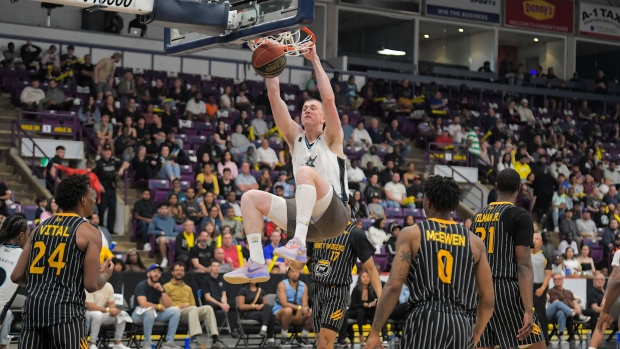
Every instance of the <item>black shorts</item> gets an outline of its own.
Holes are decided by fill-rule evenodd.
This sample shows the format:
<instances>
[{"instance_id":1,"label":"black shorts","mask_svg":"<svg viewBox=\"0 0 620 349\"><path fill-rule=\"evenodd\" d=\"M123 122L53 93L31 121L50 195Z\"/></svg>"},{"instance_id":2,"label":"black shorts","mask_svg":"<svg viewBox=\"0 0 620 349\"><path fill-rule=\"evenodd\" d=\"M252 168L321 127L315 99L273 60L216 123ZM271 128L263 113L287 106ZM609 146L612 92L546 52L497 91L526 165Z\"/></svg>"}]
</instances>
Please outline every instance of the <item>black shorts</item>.
<instances>
[{"instance_id":1,"label":"black shorts","mask_svg":"<svg viewBox=\"0 0 620 349\"><path fill-rule=\"evenodd\" d=\"M315 333L319 333L321 328L326 328L335 332L339 332L343 324L345 318L350 290L350 286L332 286L314 283L313 295L312 300L313 304L312 311L312 319L313 329Z\"/></svg>"},{"instance_id":2,"label":"black shorts","mask_svg":"<svg viewBox=\"0 0 620 349\"><path fill-rule=\"evenodd\" d=\"M448 309L443 310L431 309L426 309L423 307L415 307L407 317L403 334L401 348L422 348L445 349L469 349L473 347L473 330L475 317L465 312L453 312Z\"/></svg>"},{"instance_id":3,"label":"black shorts","mask_svg":"<svg viewBox=\"0 0 620 349\"><path fill-rule=\"evenodd\" d=\"M518 331L523 327L523 322L524 310L517 280L494 280L495 302L494 312L481 337L478 347L491 347L499 345L502 348L511 348L526 345L534 344L546 340L541 325L536 313L533 314L534 318L534 327L530 335L525 340L517 340Z\"/></svg>"},{"instance_id":4,"label":"black shorts","mask_svg":"<svg viewBox=\"0 0 620 349\"><path fill-rule=\"evenodd\" d=\"M351 213L350 207L341 200L335 192L332 192L332 198L326 210L320 218L315 222L311 222L308 228L307 241L315 242L319 242L340 236L345 230L350 221ZM296 199L286 199L287 213L287 223L286 232L288 237L294 237L296 226Z\"/></svg>"},{"instance_id":5,"label":"black shorts","mask_svg":"<svg viewBox=\"0 0 620 349\"><path fill-rule=\"evenodd\" d=\"M18 349L31 349L35 348L40 349L88 349L89 345L87 338L84 319L80 319L68 323L64 323L36 329L22 329L19 340Z\"/></svg>"}]
</instances>

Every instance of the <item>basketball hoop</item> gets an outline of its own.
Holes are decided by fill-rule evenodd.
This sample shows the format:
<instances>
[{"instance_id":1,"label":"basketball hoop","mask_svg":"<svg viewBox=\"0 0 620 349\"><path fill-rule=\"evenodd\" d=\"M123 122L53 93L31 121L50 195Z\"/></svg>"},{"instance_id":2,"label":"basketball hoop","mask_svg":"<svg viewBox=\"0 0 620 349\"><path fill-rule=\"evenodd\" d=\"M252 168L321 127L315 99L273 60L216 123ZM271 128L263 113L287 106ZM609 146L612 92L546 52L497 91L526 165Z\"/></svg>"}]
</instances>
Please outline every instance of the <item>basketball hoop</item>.
<instances>
[{"instance_id":1,"label":"basketball hoop","mask_svg":"<svg viewBox=\"0 0 620 349\"><path fill-rule=\"evenodd\" d=\"M291 56L299 56L308 53L315 43L316 39L314 33L307 28L303 28L292 32L284 32L279 34L255 39L247 42L248 46L254 51L261 45L267 42L271 42L283 47L286 55ZM302 38L301 30L308 35Z\"/></svg>"}]
</instances>

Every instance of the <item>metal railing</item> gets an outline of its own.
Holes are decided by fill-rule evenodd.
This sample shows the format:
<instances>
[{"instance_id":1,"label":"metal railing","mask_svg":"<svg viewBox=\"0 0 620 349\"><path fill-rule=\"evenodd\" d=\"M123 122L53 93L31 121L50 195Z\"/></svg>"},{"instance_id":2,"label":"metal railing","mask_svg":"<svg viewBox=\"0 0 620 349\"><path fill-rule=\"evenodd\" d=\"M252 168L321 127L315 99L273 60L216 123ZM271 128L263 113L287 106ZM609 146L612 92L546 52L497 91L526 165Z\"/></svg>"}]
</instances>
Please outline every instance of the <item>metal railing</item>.
<instances>
[{"instance_id":1,"label":"metal railing","mask_svg":"<svg viewBox=\"0 0 620 349\"><path fill-rule=\"evenodd\" d=\"M11 120L11 142L12 146L17 148L21 156L21 141L24 136L32 142L32 155L30 161L31 165L31 173L38 181L41 177L45 180L47 188L47 180L45 172L41 172L35 164L36 156L38 150L45 158L51 158L44 152L42 148L38 146L33 138L29 135L27 131L23 130L20 124L15 120ZM55 189L58 176L57 172L54 179L54 189ZM17 140L19 140L19 144L18 144Z\"/></svg>"}]
</instances>

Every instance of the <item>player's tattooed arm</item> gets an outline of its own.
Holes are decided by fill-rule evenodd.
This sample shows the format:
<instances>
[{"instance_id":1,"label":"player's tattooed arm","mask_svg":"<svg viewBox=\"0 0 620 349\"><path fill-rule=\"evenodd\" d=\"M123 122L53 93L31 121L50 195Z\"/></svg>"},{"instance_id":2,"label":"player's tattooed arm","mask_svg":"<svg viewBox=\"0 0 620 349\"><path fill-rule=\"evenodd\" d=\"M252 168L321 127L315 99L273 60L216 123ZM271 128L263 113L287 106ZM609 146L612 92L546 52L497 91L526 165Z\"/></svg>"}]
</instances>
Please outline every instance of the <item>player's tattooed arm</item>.
<instances>
[{"instance_id":1,"label":"player's tattooed arm","mask_svg":"<svg viewBox=\"0 0 620 349\"><path fill-rule=\"evenodd\" d=\"M412 262L419 248L420 240L420 231L418 226L411 226L403 230L399 235L397 239L396 246L398 257L394 259L389 278L384 288L377 305L375 315L372 326L372 332L378 334L381 329L388 319L396 305L404 283L405 283L411 267Z\"/></svg>"}]
</instances>

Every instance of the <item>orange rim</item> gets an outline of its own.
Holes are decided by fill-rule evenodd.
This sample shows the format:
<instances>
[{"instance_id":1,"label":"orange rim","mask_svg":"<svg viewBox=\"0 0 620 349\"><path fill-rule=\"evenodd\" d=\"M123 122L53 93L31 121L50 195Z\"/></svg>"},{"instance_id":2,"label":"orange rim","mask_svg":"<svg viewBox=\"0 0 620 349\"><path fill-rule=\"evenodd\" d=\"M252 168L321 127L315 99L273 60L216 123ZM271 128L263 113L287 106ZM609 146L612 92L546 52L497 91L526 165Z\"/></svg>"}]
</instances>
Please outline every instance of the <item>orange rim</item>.
<instances>
[{"instance_id":1,"label":"orange rim","mask_svg":"<svg viewBox=\"0 0 620 349\"><path fill-rule=\"evenodd\" d=\"M310 36L312 41L313 46L316 41L316 37L314 33L309 29L306 27L300 29ZM297 50L294 46L288 45L282 45L282 48L286 51L293 51ZM262 40L264 40L264 38L257 38L253 40L254 43L258 43Z\"/></svg>"}]
</instances>

